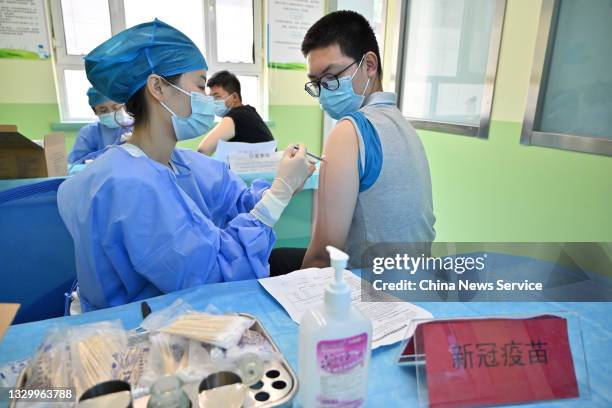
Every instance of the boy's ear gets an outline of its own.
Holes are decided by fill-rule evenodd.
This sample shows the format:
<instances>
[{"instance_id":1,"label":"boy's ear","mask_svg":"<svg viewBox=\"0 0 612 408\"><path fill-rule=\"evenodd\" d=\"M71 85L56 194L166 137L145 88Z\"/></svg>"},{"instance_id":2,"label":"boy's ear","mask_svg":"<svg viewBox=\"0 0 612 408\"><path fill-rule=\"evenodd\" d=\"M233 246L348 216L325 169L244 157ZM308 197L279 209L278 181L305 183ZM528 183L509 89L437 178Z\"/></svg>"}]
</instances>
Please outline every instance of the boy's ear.
<instances>
[{"instance_id":1,"label":"boy's ear","mask_svg":"<svg viewBox=\"0 0 612 408\"><path fill-rule=\"evenodd\" d=\"M371 51L370 51L366 53L364 61L367 70L368 76L371 76L372 74L376 75L378 68L378 59L375 53Z\"/></svg>"}]
</instances>

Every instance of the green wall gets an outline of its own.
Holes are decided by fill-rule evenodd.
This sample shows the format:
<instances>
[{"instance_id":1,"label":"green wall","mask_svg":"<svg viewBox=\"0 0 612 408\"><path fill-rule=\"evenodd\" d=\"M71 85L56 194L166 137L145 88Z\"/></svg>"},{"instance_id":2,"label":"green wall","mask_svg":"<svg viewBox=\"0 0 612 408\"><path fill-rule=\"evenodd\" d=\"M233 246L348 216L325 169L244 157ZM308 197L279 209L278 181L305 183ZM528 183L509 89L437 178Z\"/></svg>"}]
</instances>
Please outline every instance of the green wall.
<instances>
[{"instance_id":1,"label":"green wall","mask_svg":"<svg viewBox=\"0 0 612 408\"><path fill-rule=\"evenodd\" d=\"M42 139L44 135L52 131L51 124L60 122L59 108L57 103L33 103L29 104L19 103L0 103L0 124L17 124L19 132L32 139ZM72 147L77 131L64 131L66 138L66 143L68 151Z\"/></svg>"},{"instance_id":2,"label":"green wall","mask_svg":"<svg viewBox=\"0 0 612 408\"><path fill-rule=\"evenodd\" d=\"M273 124L272 131L278 142L279 148L283 148L292 143L304 143L311 152L320 153L322 149L322 127L323 114L317 100L308 95L304 89L304 83L308 81L305 70L267 69L265 71L265 78L267 82L268 94L268 113L269 119Z\"/></svg>"},{"instance_id":3,"label":"green wall","mask_svg":"<svg viewBox=\"0 0 612 408\"><path fill-rule=\"evenodd\" d=\"M482 242L493 241L524 242L535 241L546 242L585 241L612 242L612 159L608 157L519 145L521 123L493 121L488 141L432 132L420 131L431 167L437 235L437 241L467 241Z\"/></svg>"},{"instance_id":4,"label":"green wall","mask_svg":"<svg viewBox=\"0 0 612 408\"><path fill-rule=\"evenodd\" d=\"M289 144L298 142L306 144L308 150L316 154L321 153L322 112L319 106L288 106L274 105L269 107L269 117L273 124L272 131L277 140L279 148L284 148Z\"/></svg>"},{"instance_id":5,"label":"green wall","mask_svg":"<svg viewBox=\"0 0 612 408\"><path fill-rule=\"evenodd\" d=\"M497 73L489 138L485 140L469 137L426 131L418 131L424 144L431 169L437 236L437 241L548 242L581 241L612 242L612 158L608 157L533 146L522 146L519 142L540 15L541 0L507 0L507 4ZM399 0L388 0L388 18L391 22L399 6ZM383 84L388 90L393 88L395 75L390 65ZM384 61L391 60L392 49L386 49ZM387 36L398 35L393 30L394 26L388 26ZM390 48L396 44L387 39Z\"/></svg>"},{"instance_id":6,"label":"green wall","mask_svg":"<svg viewBox=\"0 0 612 408\"><path fill-rule=\"evenodd\" d=\"M16 124L20 132L31 139L41 139L45 134L52 132L51 124L61 122L52 62L48 61L0 59L0 116L0 124ZM76 135L75 131L65 131L67 148L71 147Z\"/></svg>"}]
</instances>

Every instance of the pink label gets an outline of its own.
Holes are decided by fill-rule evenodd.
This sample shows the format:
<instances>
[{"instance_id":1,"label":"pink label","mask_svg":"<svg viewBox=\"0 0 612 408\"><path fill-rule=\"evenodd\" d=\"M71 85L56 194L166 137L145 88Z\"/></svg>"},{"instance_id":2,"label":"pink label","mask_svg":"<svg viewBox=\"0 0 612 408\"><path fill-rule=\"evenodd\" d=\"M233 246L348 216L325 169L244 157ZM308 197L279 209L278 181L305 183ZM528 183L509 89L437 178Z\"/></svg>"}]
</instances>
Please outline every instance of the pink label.
<instances>
[{"instance_id":1,"label":"pink label","mask_svg":"<svg viewBox=\"0 0 612 408\"><path fill-rule=\"evenodd\" d=\"M340 374L348 372L357 367L364 366L368 343L367 333L362 333L352 337L334 340L322 341L317 344L317 360L319 369L324 372L331 374Z\"/></svg>"}]
</instances>

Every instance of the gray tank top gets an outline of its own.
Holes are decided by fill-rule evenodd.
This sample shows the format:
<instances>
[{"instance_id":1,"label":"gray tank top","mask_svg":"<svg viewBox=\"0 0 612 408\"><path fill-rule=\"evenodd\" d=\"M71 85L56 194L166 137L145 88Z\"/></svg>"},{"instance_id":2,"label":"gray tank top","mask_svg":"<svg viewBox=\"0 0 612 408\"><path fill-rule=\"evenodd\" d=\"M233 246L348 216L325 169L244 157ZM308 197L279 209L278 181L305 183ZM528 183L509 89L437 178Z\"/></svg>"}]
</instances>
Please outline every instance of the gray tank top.
<instances>
[{"instance_id":1,"label":"gray tank top","mask_svg":"<svg viewBox=\"0 0 612 408\"><path fill-rule=\"evenodd\" d=\"M367 267L365 260L375 256L392 256L396 253L411 253L415 256L423 254L428 255L435 236L430 170L424 149L419 137L413 127L402 115L396 104L396 99L393 93L377 92L369 95L360 111L367 121L359 121L359 113L350 115L344 118L352 122L357 132L359 142L360 188L346 245L346 249L350 257L350 267ZM372 145L373 134L378 134L379 145ZM366 175L361 177L365 171L379 176Z\"/></svg>"}]
</instances>

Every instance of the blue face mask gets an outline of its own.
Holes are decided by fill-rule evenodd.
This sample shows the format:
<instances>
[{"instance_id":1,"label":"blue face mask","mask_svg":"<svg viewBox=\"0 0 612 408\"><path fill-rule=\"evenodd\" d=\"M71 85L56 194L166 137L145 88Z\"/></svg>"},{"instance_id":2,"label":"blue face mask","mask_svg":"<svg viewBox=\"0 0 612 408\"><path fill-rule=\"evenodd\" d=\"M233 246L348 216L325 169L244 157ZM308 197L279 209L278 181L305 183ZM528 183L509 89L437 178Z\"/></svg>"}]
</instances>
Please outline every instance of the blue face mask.
<instances>
[{"instance_id":1,"label":"blue face mask","mask_svg":"<svg viewBox=\"0 0 612 408\"><path fill-rule=\"evenodd\" d=\"M212 97L196 92L189 93L175 85L170 83L170 85L185 94L190 96L191 100L191 115L187 117L181 117L177 115L161 101L162 106L172 114L172 121L177 141L186 140L198 137L205 133L211 128L214 121L214 100Z\"/></svg>"},{"instance_id":2,"label":"blue face mask","mask_svg":"<svg viewBox=\"0 0 612 408\"><path fill-rule=\"evenodd\" d=\"M119 123L115 120L115 112L111 112L109 113L103 114L98 117L100 123L106 127L112 129L116 129L120 127Z\"/></svg>"},{"instance_id":3,"label":"blue face mask","mask_svg":"<svg viewBox=\"0 0 612 408\"><path fill-rule=\"evenodd\" d=\"M122 109L112 112L100 115L98 118L100 123L106 127L112 129L124 128L132 126L134 122L133 118L122 108Z\"/></svg>"},{"instance_id":4,"label":"blue face mask","mask_svg":"<svg viewBox=\"0 0 612 408\"><path fill-rule=\"evenodd\" d=\"M345 76L338 79L339 83L339 88L333 91L321 87L320 91L319 102L324 111L331 117L337 120L350 113L358 110L362 105L365 98L365 93L368 87L370 79L369 78L362 94L358 95L353 91L352 80L358 71L363 61L363 57L352 76Z\"/></svg>"},{"instance_id":5,"label":"blue face mask","mask_svg":"<svg viewBox=\"0 0 612 408\"><path fill-rule=\"evenodd\" d=\"M223 100L216 100L214 101L215 107L215 115L219 117L224 117L230 110L230 108L226 106L225 102L227 98Z\"/></svg>"}]
</instances>

